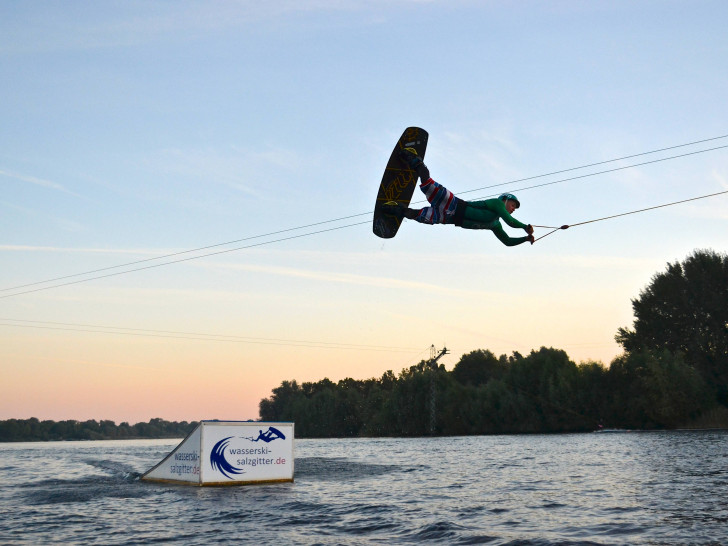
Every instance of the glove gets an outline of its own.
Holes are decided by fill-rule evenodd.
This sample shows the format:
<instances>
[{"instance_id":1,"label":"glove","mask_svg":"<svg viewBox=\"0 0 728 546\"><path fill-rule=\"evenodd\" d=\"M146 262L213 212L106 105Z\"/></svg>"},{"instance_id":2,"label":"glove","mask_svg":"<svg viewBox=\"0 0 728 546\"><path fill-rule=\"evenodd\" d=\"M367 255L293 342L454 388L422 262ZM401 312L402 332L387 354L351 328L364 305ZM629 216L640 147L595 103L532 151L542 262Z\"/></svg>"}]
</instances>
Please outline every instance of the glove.
<instances>
[{"instance_id":1,"label":"glove","mask_svg":"<svg viewBox=\"0 0 728 546\"><path fill-rule=\"evenodd\" d=\"M534 230L533 226L530 223L525 229L526 232L530 235L532 235Z\"/></svg>"},{"instance_id":2,"label":"glove","mask_svg":"<svg viewBox=\"0 0 728 546\"><path fill-rule=\"evenodd\" d=\"M527 237L527 239L531 244L532 245L534 244L535 240L534 236L531 234L530 233Z\"/></svg>"}]
</instances>

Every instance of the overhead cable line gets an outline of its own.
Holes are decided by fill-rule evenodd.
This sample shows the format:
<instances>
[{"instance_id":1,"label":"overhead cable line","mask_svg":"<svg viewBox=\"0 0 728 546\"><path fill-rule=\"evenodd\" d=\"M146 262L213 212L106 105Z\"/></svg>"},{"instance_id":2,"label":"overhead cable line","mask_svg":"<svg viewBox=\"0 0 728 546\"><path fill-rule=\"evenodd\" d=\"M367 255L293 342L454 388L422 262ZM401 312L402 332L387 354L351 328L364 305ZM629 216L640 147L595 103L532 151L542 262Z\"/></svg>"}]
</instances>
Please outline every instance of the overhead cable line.
<instances>
[{"instance_id":1,"label":"overhead cable line","mask_svg":"<svg viewBox=\"0 0 728 546\"><path fill-rule=\"evenodd\" d=\"M362 350L394 352L405 352L420 351L416 348L340 343L318 341L296 340L277 338L264 338L218 334L211 334L162 330L148 330L135 328L56 322L4 318L0 318L0 326L91 333L98 333L119 335L164 338L235 343L240 343L333 349Z\"/></svg>"},{"instance_id":2,"label":"overhead cable line","mask_svg":"<svg viewBox=\"0 0 728 546\"><path fill-rule=\"evenodd\" d=\"M367 215L372 215L369 211L282 230L178 252L104 268L68 275L8 288L0 289L1 293L58 281L102 272L201 251L255 239L267 237ZM299 238L370 223L365 221L300 234L229 249L183 258L146 266L77 280L0 296L0 299L96 280L202 258ZM600 165L711 141L728 138L728 135L715 137L604 161L519 179L459 192L461 194L502 186ZM639 163L562 179L525 187L513 191L523 191L627 169L717 150L727 148L727 145L715 147Z\"/></svg>"},{"instance_id":3,"label":"overhead cable line","mask_svg":"<svg viewBox=\"0 0 728 546\"><path fill-rule=\"evenodd\" d=\"M552 231L534 240L535 242L559 230L564 230L569 228L619 217L638 213L688 202L724 194L728 194L728 190L714 193L664 204L636 210L604 217L568 225L564 225L559 227L534 225L533 227L552 229Z\"/></svg>"},{"instance_id":4,"label":"overhead cable line","mask_svg":"<svg viewBox=\"0 0 728 546\"><path fill-rule=\"evenodd\" d=\"M557 180L512 190L518 192L561 183L589 177L628 169L666 161L721 149L728 148L728 144L716 147L658 159L629 165L586 174ZM462 192L459 194L473 192L532 179L539 178L540 176L527 178L513 181L509 183L501 183Z\"/></svg>"},{"instance_id":5,"label":"overhead cable line","mask_svg":"<svg viewBox=\"0 0 728 546\"><path fill-rule=\"evenodd\" d=\"M710 138L672 146L641 153L629 155L618 158L561 170L548 173L519 179L508 182L465 191L459 193L468 193L499 186L531 180L582 169L615 162L633 158L657 153L707 142L728 138L728 134ZM721 147L693 152L695 154L727 147L722 145ZM681 157L692 154L682 154L684 155L673 156L664 159L671 159ZM613 171L601 171L603 172L589 174L583 176L589 176ZM568 178L554 183L572 180L574 178ZM638 166L648 163L642 163L632 166Z\"/></svg>"},{"instance_id":6,"label":"overhead cable line","mask_svg":"<svg viewBox=\"0 0 728 546\"><path fill-rule=\"evenodd\" d=\"M229 245L239 243L244 241L267 237L320 225L348 219L372 213L362 213L331 220L327 220L302 226L294 227L268 233L251 236L235 240L162 255L150 258L143 259L75 274L68 275L21 285L0 289L0 292L10 291L67 279L131 266L158 260ZM167 263L178 263L175 261ZM203 256L213 255L207 254Z\"/></svg>"},{"instance_id":7,"label":"overhead cable line","mask_svg":"<svg viewBox=\"0 0 728 546\"><path fill-rule=\"evenodd\" d=\"M369 221L334 227L322 230L305 233L282 238L219 251L179 259L157 264L148 265L143 267L136 268L67 282L4 295L0 297L2 299L71 285L83 283L88 281L117 276L133 272L141 271L193 260L232 252L284 241L337 230L364 224L369 223ZM74 276L85 275L83 273Z\"/></svg>"}]
</instances>

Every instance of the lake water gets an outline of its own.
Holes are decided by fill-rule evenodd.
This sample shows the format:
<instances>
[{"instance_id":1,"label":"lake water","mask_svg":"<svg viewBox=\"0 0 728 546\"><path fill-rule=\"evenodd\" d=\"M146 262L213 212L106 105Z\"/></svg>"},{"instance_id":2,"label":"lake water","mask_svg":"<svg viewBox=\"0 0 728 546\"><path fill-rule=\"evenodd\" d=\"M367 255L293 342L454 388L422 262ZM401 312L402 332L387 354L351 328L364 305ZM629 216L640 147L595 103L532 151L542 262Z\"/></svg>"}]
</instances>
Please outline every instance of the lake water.
<instances>
[{"instance_id":1,"label":"lake water","mask_svg":"<svg viewBox=\"0 0 728 546\"><path fill-rule=\"evenodd\" d=\"M5 544L293 544L641 544L728 544L728 431L670 432L386 439L295 440L295 483L217 488L153 484L139 480L140 475L161 460L179 442L167 440L0 444L0 543Z\"/></svg>"}]
</instances>

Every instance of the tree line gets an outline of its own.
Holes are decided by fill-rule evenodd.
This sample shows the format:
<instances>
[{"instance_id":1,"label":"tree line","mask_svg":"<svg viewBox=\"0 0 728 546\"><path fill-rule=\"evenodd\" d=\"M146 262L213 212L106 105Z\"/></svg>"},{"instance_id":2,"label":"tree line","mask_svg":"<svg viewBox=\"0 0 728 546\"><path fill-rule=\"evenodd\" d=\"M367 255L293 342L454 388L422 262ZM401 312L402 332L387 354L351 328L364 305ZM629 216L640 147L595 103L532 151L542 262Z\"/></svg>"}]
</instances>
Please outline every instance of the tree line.
<instances>
[{"instance_id":1,"label":"tree line","mask_svg":"<svg viewBox=\"0 0 728 546\"><path fill-rule=\"evenodd\" d=\"M159 438L177 438L184 437L193 430L197 423L184 421L180 422L170 422L155 417L146 423L142 422L132 425L126 422L116 425L114 421L106 420L97 421L93 420L82 421L70 420L61 421L45 420L41 421L35 417L27 419L13 419L0 421L0 442L44 441L65 440L93 440Z\"/></svg>"},{"instance_id":2,"label":"tree line","mask_svg":"<svg viewBox=\"0 0 728 546\"><path fill-rule=\"evenodd\" d=\"M295 421L297 437L468 435L514 433L545 433L591 431L604 427L637 429L674 428L695 418L716 405L713 391L701 376L680 356L664 351L657 353L643 352L618 358L608 368L598 362L575 364L563 350L544 347L525 356L518 353L497 356L486 349L464 354L451 372L441 365L433 368L423 361L395 375L389 370L380 379L306 382L285 381L260 403L260 418L265 421Z\"/></svg>"},{"instance_id":3,"label":"tree line","mask_svg":"<svg viewBox=\"0 0 728 546\"><path fill-rule=\"evenodd\" d=\"M620 328L615 338L625 351L607 367L599 362L574 363L563 350L544 347L525 356L518 353L497 356L485 348L463 355L451 371L423 360L396 375L390 370L377 379L306 382L284 381L259 406L262 421L294 421L297 437L401 436L571 432L613 428L639 429L676 428L717 407L728 405L728 257L712 251L696 251L682 263L668 264L667 270L654 276L650 285L632 302L635 318L633 329Z\"/></svg>"}]
</instances>

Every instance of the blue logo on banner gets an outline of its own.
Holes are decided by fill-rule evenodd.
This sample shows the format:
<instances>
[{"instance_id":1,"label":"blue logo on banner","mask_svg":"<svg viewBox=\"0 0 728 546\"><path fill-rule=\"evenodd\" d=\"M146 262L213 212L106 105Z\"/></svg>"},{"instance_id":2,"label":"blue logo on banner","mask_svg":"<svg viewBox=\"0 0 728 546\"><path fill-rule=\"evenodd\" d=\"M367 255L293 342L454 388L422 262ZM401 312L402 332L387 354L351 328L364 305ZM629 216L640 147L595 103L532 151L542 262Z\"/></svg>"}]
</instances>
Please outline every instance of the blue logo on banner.
<instances>
[{"instance_id":1,"label":"blue logo on banner","mask_svg":"<svg viewBox=\"0 0 728 546\"><path fill-rule=\"evenodd\" d=\"M228 474L240 474L244 473L244 470L236 467L227 461L224 453L232 437L227 437L216 443L210 455L210 461L212 468L219 471L229 479L234 479Z\"/></svg>"}]
</instances>

